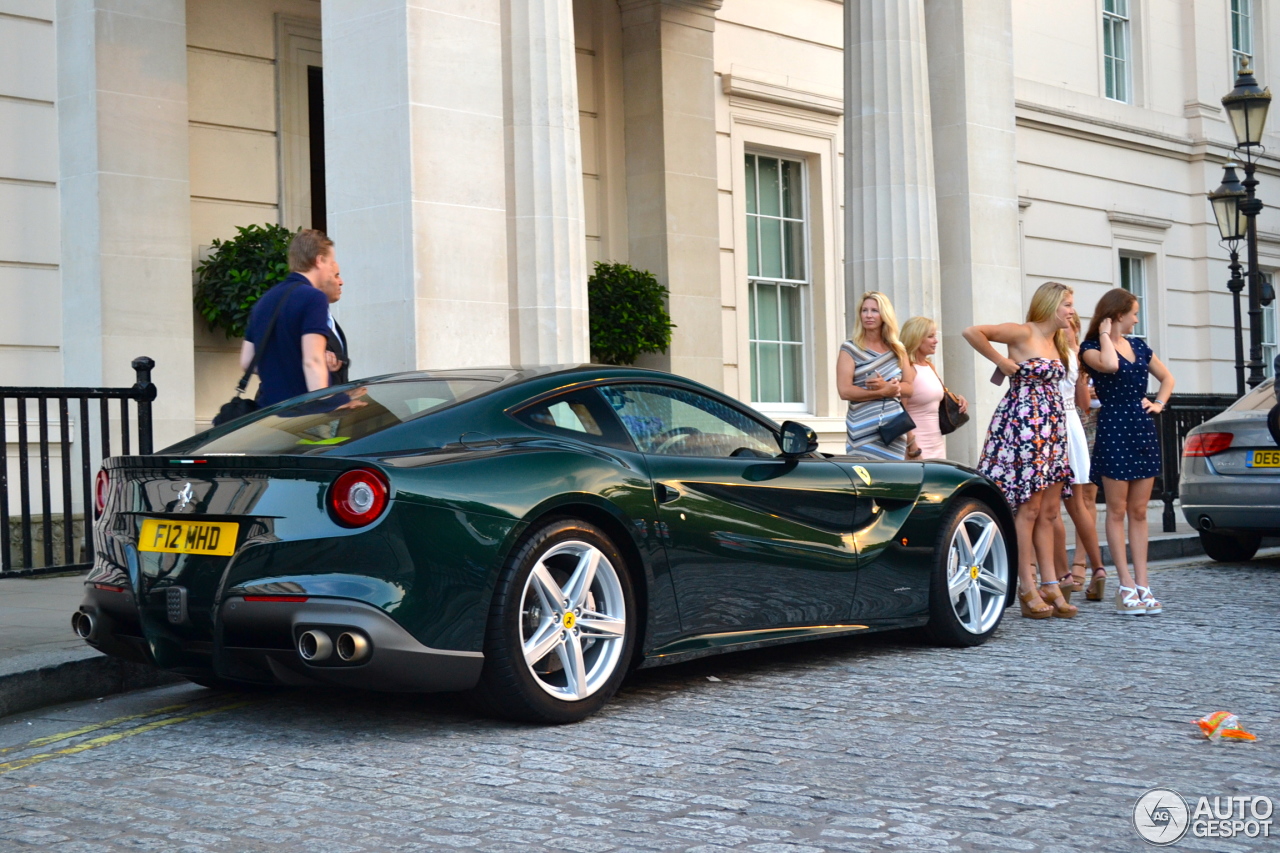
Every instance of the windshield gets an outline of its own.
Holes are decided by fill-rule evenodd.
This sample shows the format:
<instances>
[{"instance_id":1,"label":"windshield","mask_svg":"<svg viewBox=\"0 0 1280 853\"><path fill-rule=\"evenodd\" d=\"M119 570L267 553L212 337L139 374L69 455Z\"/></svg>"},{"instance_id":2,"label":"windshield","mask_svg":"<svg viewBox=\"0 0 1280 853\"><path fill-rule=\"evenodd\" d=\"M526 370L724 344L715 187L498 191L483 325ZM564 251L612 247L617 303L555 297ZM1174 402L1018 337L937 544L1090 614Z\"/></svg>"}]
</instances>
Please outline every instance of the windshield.
<instances>
[{"instance_id":1,"label":"windshield","mask_svg":"<svg viewBox=\"0 0 1280 853\"><path fill-rule=\"evenodd\" d=\"M496 385L496 380L469 378L389 382L353 387L287 406L211 441L192 451L208 454L233 453L260 455L321 453L348 444L455 403L482 394Z\"/></svg>"},{"instance_id":2,"label":"windshield","mask_svg":"<svg viewBox=\"0 0 1280 853\"><path fill-rule=\"evenodd\" d=\"M1230 407L1230 411L1269 411L1277 402L1273 380L1267 380L1238 400Z\"/></svg>"}]
</instances>

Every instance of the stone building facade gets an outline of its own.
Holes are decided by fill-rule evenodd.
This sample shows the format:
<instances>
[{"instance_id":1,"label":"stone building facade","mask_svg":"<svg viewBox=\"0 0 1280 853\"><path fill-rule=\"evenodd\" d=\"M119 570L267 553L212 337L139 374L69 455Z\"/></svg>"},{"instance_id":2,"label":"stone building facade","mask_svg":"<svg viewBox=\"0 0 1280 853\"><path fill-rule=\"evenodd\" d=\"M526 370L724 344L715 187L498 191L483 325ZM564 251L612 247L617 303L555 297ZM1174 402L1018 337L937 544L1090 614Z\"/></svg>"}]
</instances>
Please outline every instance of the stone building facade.
<instances>
[{"instance_id":1,"label":"stone building facade","mask_svg":"<svg viewBox=\"0 0 1280 853\"><path fill-rule=\"evenodd\" d=\"M0 0L0 384L130 384L134 355L155 358L159 445L206 425L235 382L237 342L209 332L191 309L191 270L211 243L250 223L322 224L336 240L348 291L338 309L362 375L414 368L588 360L585 281L595 260L623 261L652 270L670 289L675 335L669 355L649 361L722 389L772 415L810 421L831 448L841 444L843 406L834 389L834 362L859 292L890 292L903 318L924 312L941 320L947 383L976 399L982 425L999 392L958 334L969 323L1020 320L1029 293L1050 278L1075 285L1082 315L1108 287L1126 284L1143 298L1145 332L1188 392L1234 388L1226 264L1206 199L1234 145L1218 99L1231 88L1233 63L1247 53L1266 82L1280 41L1280 12L1263 0L1089 0L1070 4L997 0L403 0ZM1263 263L1280 268L1280 221L1268 210L1261 223ZM974 462L982 431L971 425L951 443L955 458ZM1266 199L1278 162L1265 160L1260 193Z\"/></svg>"}]
</instances>

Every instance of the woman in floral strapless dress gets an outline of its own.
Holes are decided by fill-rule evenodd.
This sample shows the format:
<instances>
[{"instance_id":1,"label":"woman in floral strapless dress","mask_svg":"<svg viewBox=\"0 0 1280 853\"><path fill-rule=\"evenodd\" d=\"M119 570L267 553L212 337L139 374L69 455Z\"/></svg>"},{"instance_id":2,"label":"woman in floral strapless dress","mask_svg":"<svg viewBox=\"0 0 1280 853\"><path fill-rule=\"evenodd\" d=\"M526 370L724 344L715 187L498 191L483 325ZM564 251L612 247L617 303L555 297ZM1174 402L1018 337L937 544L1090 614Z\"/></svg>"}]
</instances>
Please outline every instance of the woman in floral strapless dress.
<instances>
[{"instance_id":1,"label":"woman in floral strapless dress","mask_svg":"<svg viewBox=\"0 0 1280 853\"><path fill-rule=\"evenodd\" d=\"M1019 507L1028 502L1035 494L1070 481L1072 473L1069 462L1065 410L1059 386L1066 372L1060 360L1036 357L1019 363L1017 371L1010 378L1010 387L993 414L978 470L998 484L1011 506Z\"/></svg>"},{"instance_id":2,"label":"woman in floral strapless dress","mask_svg":"<svg viewBox=\"0 0 1280 853\"><path fill-rule=\"evenodd\" d=\"M1018 548L1018 569L1022 615L1030 618L1073 617L1078 609L1067 602L1058 588L1055 566L1053 517L1041 507L1057 506L1056 498L1072 477L1068 451L1066 417L1060 386L1069 358L1064 332L1074 311L1073 291L1064 285L1048 281L1036 291L1025 323L969 327L962 335L980 354L997 364L1002 374L1010 378L1010 387L993 414L978 470L996 483L1014 509ZM1008 344L1009 357L1001 356L991 343ZM1040 567L1041 582L1037 591L1034 564Z\"/></svg>"}]
</instances>

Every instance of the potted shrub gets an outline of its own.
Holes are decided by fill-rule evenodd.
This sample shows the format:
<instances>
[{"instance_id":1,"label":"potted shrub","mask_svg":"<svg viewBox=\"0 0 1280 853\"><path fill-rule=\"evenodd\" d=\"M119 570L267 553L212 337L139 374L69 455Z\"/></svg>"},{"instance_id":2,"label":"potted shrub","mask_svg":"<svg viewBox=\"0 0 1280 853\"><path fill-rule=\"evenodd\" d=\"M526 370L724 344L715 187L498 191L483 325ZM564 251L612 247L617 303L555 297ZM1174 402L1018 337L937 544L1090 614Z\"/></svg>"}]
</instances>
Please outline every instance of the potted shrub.
<instances>
[{"instance_id":1,"label":"potted shrub","mask_svg":"<svg viewBox=\"0 0 1280 853\"><path fill-rule=\"evenodd\" d=\"M252 306L269 288L283 280L289 275L288 248L293 232L281 225L267 224L237 227L237 236L225 241L214 239L211 254L197 266L194 299L196 308L212 330L222 329L228 338L243 338Z\"/></svg>"},{"instance_id":2,"label":"potted shrub","mask_svg":"<svg viewBox=\"0 0 1280 853\"><path fill-rule=\"evenodd\" d=\"M626 264L597 262L588 283L590 344L593 360L599 363L630 366L643 353L665 353L671 343L671 330L676 327L671 322L666 303L667 291L650 271L636 269Z\"/></svg>"}]
</instances>

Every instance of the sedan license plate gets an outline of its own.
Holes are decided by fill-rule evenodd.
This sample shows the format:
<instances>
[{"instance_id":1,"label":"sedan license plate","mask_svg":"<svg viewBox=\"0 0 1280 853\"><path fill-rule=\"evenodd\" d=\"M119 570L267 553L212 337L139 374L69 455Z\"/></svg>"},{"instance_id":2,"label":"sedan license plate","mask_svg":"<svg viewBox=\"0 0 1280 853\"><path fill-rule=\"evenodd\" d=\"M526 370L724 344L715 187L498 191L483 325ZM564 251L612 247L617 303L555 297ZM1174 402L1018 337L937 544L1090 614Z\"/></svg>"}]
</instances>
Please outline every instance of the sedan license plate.
<instances>
[{"instance_id":1,"label":"sedan license plate","mask_svg":"<svg viewBox=\"0 0 1280 853\"><path fill-rule=\"evenodd\" d=\"M1280 450L1254 450L1248 456L1246 462L1247 467L1252 468L1280 468Z\"/></svg>"},{"instance_id":2,"label":"sedan license plate","mask_svg":"<svg viewBox=\"0 0 1280 853\"><path fill-rule=\"evenodd\" d=\"M149 552L228 556L234 553L238 523L230 522L203 522L144 519L139 537L138 550Z\"/></svg>"}]
</instances>

